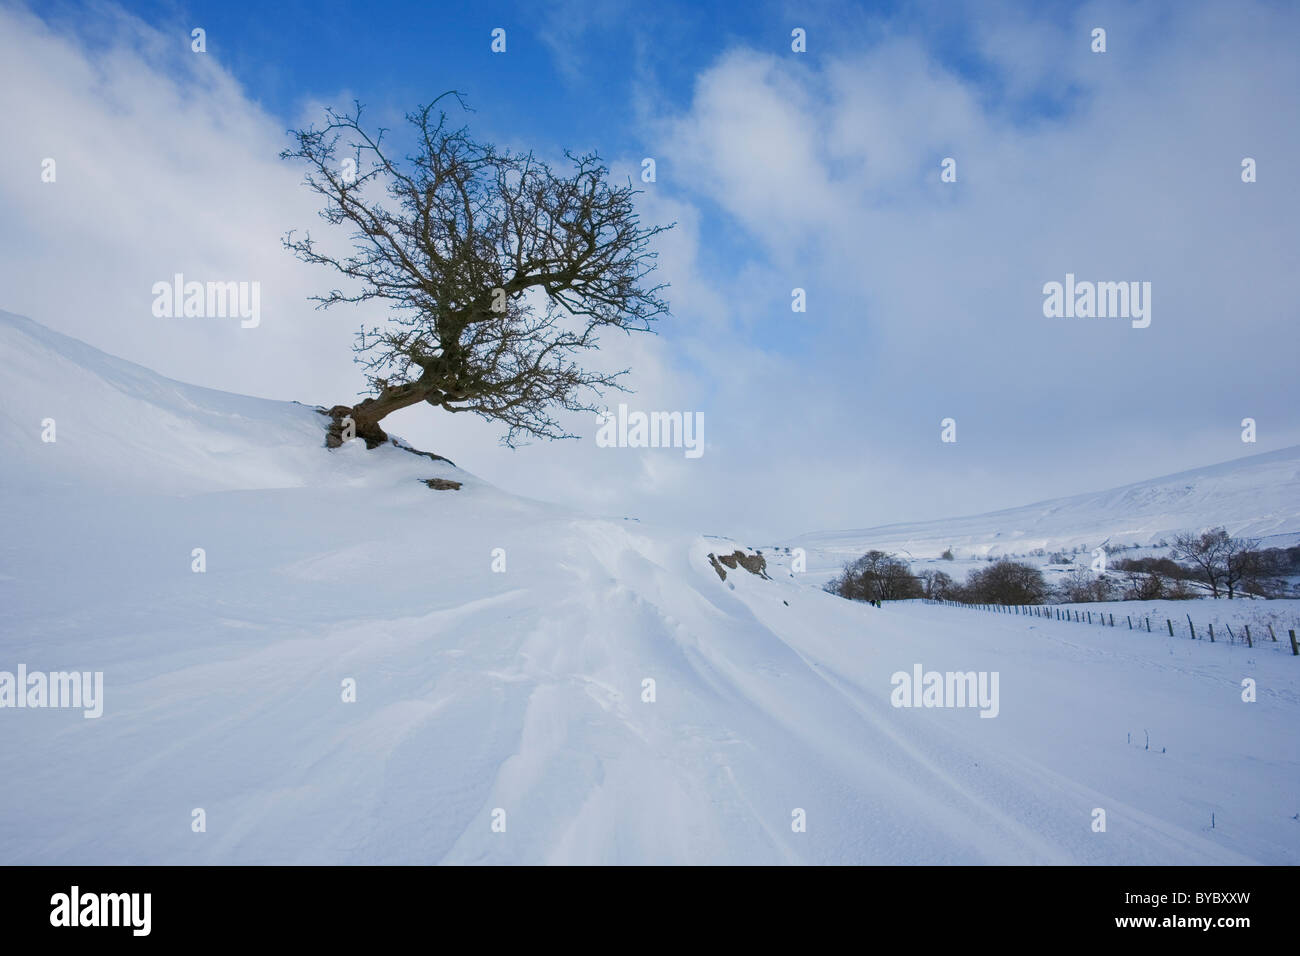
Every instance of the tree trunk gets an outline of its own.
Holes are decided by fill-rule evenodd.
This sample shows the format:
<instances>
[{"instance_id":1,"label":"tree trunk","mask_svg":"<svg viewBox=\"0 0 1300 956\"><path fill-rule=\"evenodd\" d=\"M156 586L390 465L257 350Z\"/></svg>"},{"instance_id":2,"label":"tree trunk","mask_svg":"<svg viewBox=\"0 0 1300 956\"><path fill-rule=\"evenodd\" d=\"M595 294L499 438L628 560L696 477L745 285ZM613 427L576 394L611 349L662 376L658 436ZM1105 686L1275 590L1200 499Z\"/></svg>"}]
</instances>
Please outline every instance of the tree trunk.
<instances>
[{"instance_id":1,"label":"tree trunk","mask_svg":"<svg viewBox=\"0 0 1300 956\"><path fill-rule=\"evenodd\" d=\"M355 436L365 441L368 450L388 442L388 436L378 423L393 412L425 400L436 390L431 387L417 382L384 389L377 398L368 398L353 406L336 405L326 413L333 420L327 433L326 445L331 448L340 447L346 439L347 419L351 419Z\"/></svg>"}]
</instances>

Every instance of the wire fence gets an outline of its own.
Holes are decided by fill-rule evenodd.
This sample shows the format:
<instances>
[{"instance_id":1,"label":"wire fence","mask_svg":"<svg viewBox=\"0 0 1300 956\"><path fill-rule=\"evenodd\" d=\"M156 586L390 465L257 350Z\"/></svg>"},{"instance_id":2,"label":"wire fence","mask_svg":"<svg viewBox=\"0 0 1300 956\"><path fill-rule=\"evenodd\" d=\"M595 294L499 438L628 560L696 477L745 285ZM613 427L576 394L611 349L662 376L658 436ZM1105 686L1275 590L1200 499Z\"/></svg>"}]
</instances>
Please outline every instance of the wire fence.
<instances>
[{"instance_id":1,"label":"wire fence","mask_svg":"<svg viewBox=\"0 0 1300 956\"><path fill-rule=\"evenodd\" d=\"M1125 628L1148 633L1164 633L1169 636L1234 644L1241 643L1253 648L1256 643L1279 643L1278 634L1272 623L1256 624L1253 633L1251 624L1239 624L1235 627L1224 622L1196 625L1189 614L1182 620L1166 617L1142 615L1051 605L973 604L949 600L917 598L908 602L1031 617L1096 626ZM1300 656L1300 650L1295 629L1287 629L1284 639L1289 640L1292 656Z\"/></svg>"}]
</instances>

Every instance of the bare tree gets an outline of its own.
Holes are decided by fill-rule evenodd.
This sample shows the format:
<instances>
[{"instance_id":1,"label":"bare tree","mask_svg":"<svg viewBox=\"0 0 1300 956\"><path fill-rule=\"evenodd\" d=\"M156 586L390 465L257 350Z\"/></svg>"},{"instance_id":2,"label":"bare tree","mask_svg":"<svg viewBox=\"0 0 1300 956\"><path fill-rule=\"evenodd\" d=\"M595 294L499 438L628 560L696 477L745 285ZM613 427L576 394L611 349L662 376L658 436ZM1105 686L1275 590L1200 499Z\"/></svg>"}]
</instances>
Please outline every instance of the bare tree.
<instances>
[{"instance_id":1,"label":"bare tree","mask_svg":"<svg viewBox=\"0 0 1300 956\"><path fill-rule=\"evenodd\" d=\"M1004 557L985 567L974 570L969 574L963 590L966 599L973 602L1012 605L1041 603L1048 595L1048 588L1038 567L1022 562L1017 562Z\"/></svg>"},{"instance_id":2,"label":"bare tree","mask_svg":"<svg viewBox=\"0 0 1300 956\"><path fill-rule=\"evenodd\" d=\"M840 575L825 585L824 590L854 600L866 601L895 600L922 596L922 589L919 581L911 572L908 564L895 555L876 550L872 550L855 560L845 564Z\"/></svg>"},{"instance_id":3,"label":"bare tree","mask_svg":"<svg viewBox=\"0 0 1300 956\"><path fill-rule=\"evenodd\" d=\"M1248 552L1242 556L1241 564L1242 576L1241 587L1244 592L1265 597L1284 597L1287 590L1286 577L1289 564L1287 551L1273 548L1265 550L1256 550Z\"/></svg>"},{"instance_id":4,"label":"bare tree","mask_svg":"<svg viewBox=\"0 0 1300 956\"><path fill-rule=\"evenodd\" d=\"M1083 603L1108 601L1113 597L1114 584L1106 575L1091 571L1087 566L1080 565L1075 567L1061 582L1058 589L1060 599L1066 603Z\"/></svg>"},{"instance_id":5,"label":"bare tree","mask_svg":"<svg viewBox=\"0 0 1300 956\"><path fill-rule=\"evenodd\" d=\"M948 598L955 590L956 584L952 577L943 571L931 569L924 569L917 576L922 586L923 596L928 599L943 600Z\"/></svg>"},{"instance_id":6,"label":"bare tree","mask_svg":"<svg viewBox=\"0 0 1300 956\"><path fill-rule=\"evenodd\" d=\"M1235 593L1242 583L1250 579L1256 569L1260 567L1259 550L1259 539L1237 538L1229 538L1223 550L1223 582L1230 600L1235 597Z\"/></svg>"},{"instance_id":7,"label":"bare tree","mask_svg":"<svg viewBox=\"0 0 1300 956\"><path fill-rule=\"evenodd\" d=\"M1251 577L1258 565L1258 539L1234 538L1228 535L1225 528L1218 527L1196 535L1192 533L1178 534L1171 549L1175 556L1191 562L1211 589L1213 597L1218 598L1221 590L1225 590L1228 598L1233 599L1242 582Z\"/></svg>"},{"instance_id":8,"label":"bare tree","mask_svg":"<svg viewBox=\"0 0 1300 956\"><path fill-rule=\"evenodd\" d=\"M1165 580L1161 573L1155 570L1145 571L1134 568L1125 571L1127 586L1123 596L1123 600L1155 600L1165 596L1167 588Z\"/></svg>"},{"instance_id":9,"label":"bare tree","mask_svg":"<svg viewBox=\"0 0 1300 956\"><path fill-rule=\"evenodd\" d=\"M1202 579L1210 588L1214 598L1218 598L1222 585L1224 553L1229 543L1229 537L1224 528L1220 527L1198 534L1188 532L1177 534L1170 549L1174 557L1189 562L1199 573Z\"/></svg>"},{"instance_id":10,"label":"bare tree","mask_svg":"<svg viewBox=\"0 0 1300 956\"><path fill-rule=\"evenodd\" d=\"M600 330L643 331L668 310L659 286L647 281L656 264L649 240L673 226L642 227L635 210L632 184L614 185L597 155L564 153L571 168L559 173L530 153L518 154L472 140L464 128L454 128L438 105L447 93L407 116L414 145L403 162L392 158L381 127L372 134L361 127L361 104L343 115L329 109L324 127L290 131L293 143L280 157L306 163L305 184L326 200L321 216L328 224L351 226L352 254L340 257L324 250L307 234L287 233L283 245L304 261L328 266L346 279L347 289L313 297L319 308L378 300L390 306L386 321L363 330L354 349L374 395L352 406L335 405L328 444L341 444L343 418L352 418L357 434L372 448L388 439L379 422L394 411L423 402L450 412L469 411L508 427L502 441L512 447L521 437L571 438L552 415L553 408L594 412L602 388L617 388L623 373L586 370L575 359L584 351L596 349Z\"/></svg>"}]
</instances>

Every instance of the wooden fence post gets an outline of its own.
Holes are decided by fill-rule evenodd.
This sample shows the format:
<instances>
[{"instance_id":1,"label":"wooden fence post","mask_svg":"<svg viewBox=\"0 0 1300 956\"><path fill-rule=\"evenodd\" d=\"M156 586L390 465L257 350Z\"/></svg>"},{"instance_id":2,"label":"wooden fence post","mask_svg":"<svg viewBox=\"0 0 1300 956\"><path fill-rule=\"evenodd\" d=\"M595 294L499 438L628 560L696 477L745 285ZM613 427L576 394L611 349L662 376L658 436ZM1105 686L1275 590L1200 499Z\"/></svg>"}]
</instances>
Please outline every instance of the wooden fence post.
<instances>
[{"instance_id":1,"label":"wooden fence post","mask_svg":"<svg viewBox=\"0 0 1300 956\"><path fill-rule=\"evenodd\" d=\"M1289 632L1290 641L1292 649L1293 656L1300 656L1300 647L1298 647L1295 631L1296 630L1292 629Z\"/></svg>"},{"instance_id":2,"label":"wooden fence post","mask_svg":"<svg viewBox=\"0 0 1300 956\"><path fill-rule=\"evenodd\" d=\"M1212 621L1209 625L1209 636L1211 643L1215 642L1213 627Z\"/></svg>"},{"instance_id":3,"label":"wooden fence post","mask_svg":"<svg viewBox=\"0 0 1300 956\"><path fill-rule=\"evenodd\" d=\"M1245 635L1248 643L1248 647L1253 648L1253 642L1251 637L1249 625L1245 625Z\"/></svg>"},{"instance_id":4,"label":"wooden fence post","mask_svg":"<svg viewBox=\"0 0 1300 956\"><path fill-rule=\"evenodd\" d=\"M1132 625L1131 616L1128 616L1127 621L1128 619L1128 627L1131 631L1132 629Z\"/></svg>"},{"instance_id":5,"label":"wooden fence post","mask_svg":"<svg viewBox=\"0 0 1300 956\"><path fill-rule=\"evenodd\" d=\"M1191 620L1190 615L1187 615L1190 630L1191 630L1192 639L1195 640L1196 638L1194 626Z\"/></svg>"},{"instance_id":6,"label":"wooden fence post","mask_svg":"<svg viewBox=\"0 0 1300 956\"><path fill-rule=\"evenodd\" d=\"M1269 630L1270 636L1273 642L1277 641L1271 622L1267 625Z\"/></svg>"},{"instance_id":7,"label":"wooden fence post","mask_svg":"<svg viewBox=\"0 0 1300 956\"><path fill-rule=\"evenodd\" d=\"M1169 630L1169 634L1171 637L1174 636L1173 628L1172 627L1172 623L1170 619L1167 619L1167 625Z\"/></svg>"}]
</instances>

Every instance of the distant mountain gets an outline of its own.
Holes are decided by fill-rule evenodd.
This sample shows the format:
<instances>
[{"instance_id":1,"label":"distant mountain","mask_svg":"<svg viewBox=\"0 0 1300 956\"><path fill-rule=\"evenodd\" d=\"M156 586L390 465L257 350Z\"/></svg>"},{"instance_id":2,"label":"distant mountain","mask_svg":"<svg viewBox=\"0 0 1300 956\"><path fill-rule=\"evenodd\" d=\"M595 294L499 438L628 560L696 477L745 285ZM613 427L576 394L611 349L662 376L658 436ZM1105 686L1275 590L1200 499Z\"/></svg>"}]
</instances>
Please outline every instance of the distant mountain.
<instances>
[{"instance_id":1,"label":"distant mountain","mask_svg":"<svg viewBox=\"0 0 1300 956\"><path fill-rule=\"evenodd\" d=\"M815 532L782 544L803 547L828 559L855 556L873 548L907 553L916 558L934 557L950 546L960 556L1023 553L1039 548L1054 550L1082 545L1090 549L1103 543L1153 545L1184 530L1197 530L1222 525L1232 534L1263 538L1267 545L1293 544L1300 536L1300 445L1101 491L1067 497L975 516L888 525L868 529Z\"/></svg>"}]
</instances>

